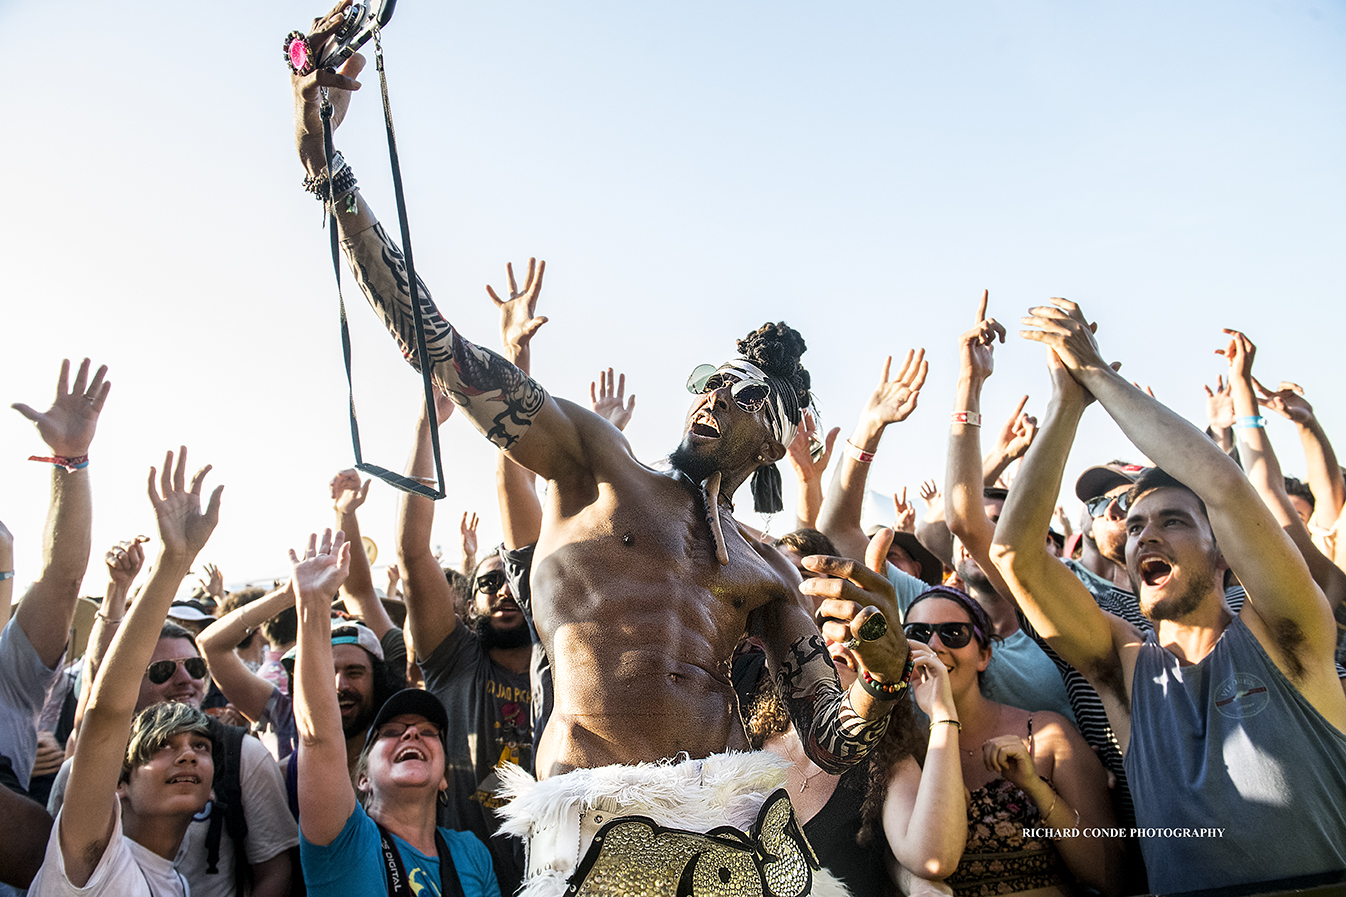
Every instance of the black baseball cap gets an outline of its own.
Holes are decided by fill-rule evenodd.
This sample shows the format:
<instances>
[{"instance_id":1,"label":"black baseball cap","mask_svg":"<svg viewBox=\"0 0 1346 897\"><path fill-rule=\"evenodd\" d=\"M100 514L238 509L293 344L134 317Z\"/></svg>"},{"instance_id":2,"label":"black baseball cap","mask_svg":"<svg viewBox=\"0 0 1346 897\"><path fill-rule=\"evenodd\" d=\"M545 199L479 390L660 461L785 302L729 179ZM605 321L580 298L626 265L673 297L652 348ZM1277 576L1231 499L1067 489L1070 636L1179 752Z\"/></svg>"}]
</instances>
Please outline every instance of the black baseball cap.
<instances>
[{"instance_id":1,"label":"black baseball cap","mask_svg":"<svg viewBox=\"0 0 1346 897\"><path fill-rule=\"evenodd\" d=\"M419 715L439 728L441 742L447 753L447 737L448 719L447 712L442 702L430 693L422 689L409 688L399 691L389 698L379 710L367 733L365 747L366 751L376 738L378 729L394 717L405 714Z\"/></svg>"}]
</instances>

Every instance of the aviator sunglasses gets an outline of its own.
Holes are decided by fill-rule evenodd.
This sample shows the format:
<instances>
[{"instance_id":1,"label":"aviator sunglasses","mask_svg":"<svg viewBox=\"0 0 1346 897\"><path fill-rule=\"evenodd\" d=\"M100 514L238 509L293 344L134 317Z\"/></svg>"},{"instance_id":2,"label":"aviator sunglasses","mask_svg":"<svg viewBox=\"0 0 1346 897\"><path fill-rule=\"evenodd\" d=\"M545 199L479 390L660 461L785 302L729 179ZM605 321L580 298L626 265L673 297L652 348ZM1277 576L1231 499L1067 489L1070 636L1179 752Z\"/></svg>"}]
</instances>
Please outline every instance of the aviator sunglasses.
<instances>
[{"instance_id":1,"label":"aviator sunglasses","mask_svg":"<svg viewBox=\"0 0 1346 897\"><path fill-rule=\"evenodd\" d=\"M479 575L476 580L475 587L478 592L488 595L492 595L498 592L501 587L506 581L506 577L503 571L495 570Z\"/></svg>"},{"instance_id":2,"label":"aviator sunglasses","mask_svg":"<svg viewBox=\"0 0 1346 897\"><path fill-rule=\"evenodd\" d=\"M1130 506L1130 492L1124 492L1114 497L1104 496L1099 496L1091 499L1085 503L1085 507L1092 518L1098 518L1104 516L1108 511L1109 506L1114 503L1122 514L1126 514Z\"/></svg>"},{"instance_id":3,"label":"aviator sunglasses","mask_svg":"<svg viewBox=\"0 0 1346 897\"><path fill-rule=\"evenodd\" d=\"M948 622L938 624L916 623L908 623L903 626L904 635L910 640L917 641L928 645L933 635L937 633L943 645L950 649L957 649L966 646L972 638L972 625L964 622Z\"/></svg>"},{"instance_id":4,"label":"aviator sunglasses","mask_svg":"<svg viewBox=\"0 0 1346 897\"><path fill-rule=\"evenodd\" d=\"M737 374L717 371L715 365L703 364L696 367L688 378L687 387L692 394L705 394L729 386L736 405L746 412L754 413L763 407L770 395L770 387L763 381L741 378Z\"/></svg>"},{"instance_id":5,"label":"aviator sunglasses","mask_svg":"<svg viewBox=\"0 0 1346 897\"><path fill-rule=\"evenodd\" d=\"M183 666L190 677L195 680L203 679L207 673L207 665L205 660L199 656L176 660L164 660L153 662L147 667L146 675L152 684L159 685L165 683L173 676L179 663Z\"/></svg>"}]
</instances>

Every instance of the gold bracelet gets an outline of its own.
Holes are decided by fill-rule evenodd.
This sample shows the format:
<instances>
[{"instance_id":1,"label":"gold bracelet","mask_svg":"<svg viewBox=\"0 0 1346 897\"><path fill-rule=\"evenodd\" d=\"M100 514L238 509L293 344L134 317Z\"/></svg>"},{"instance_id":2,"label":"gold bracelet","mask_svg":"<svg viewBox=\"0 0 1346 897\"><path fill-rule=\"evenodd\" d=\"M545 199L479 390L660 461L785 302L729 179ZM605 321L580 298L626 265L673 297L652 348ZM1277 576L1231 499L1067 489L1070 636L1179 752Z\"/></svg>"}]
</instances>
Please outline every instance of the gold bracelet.
<instances>
[{"instance_id":1,"label":"gold bracelet","mask_svg":"<svg viewBox=\"0 0 1346 897\"><path fill-rule=\"evenodd\" d=\"M1059 794L1052 789L1054 797L1053 802L1046 812L1042 814L1040 818L1045 823L1053 810L1059 801Z\"/></svg>"},{"instance_id":2,"label":"gold bracelet","mask_svg":"<svg viewBox=\"0 0 1346 897\"><path fill-rule=\"evenodd\" d=\"M961 722L954 719L939 719L931 722L929 727L932 731L936 725L943 724L953 725L960 733L962 729Z\"/></svg>"}]
</instances>

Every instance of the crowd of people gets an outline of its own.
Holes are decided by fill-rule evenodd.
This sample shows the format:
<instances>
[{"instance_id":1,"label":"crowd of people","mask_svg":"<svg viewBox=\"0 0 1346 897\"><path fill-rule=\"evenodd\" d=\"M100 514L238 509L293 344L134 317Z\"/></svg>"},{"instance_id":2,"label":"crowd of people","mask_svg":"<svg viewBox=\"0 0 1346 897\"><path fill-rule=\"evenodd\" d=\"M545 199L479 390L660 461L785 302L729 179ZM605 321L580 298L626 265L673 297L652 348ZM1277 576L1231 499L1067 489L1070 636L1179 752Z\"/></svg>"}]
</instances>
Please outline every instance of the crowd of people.
<instances>
[{"instance_id":1,"label":"crowd of people","mask_svg":"<svg viewBox=\"0 0 1346 897\"><path fill-rule=\"evenodd\" d=\"M769 323L738 341L736 357L691 371L686 425L667 459L636 459L622 431L635 411L622 377L601 373L586 404L551 396L529 373L545 264L535 263L499 297L500 351L466 340L443 316L361 196L347 165L329 172L320 119L328 101L339 125L363 62L357 54L340 70L295 75L296 138L308 188L324 197L357 283L406 356L417 365L411 303L419 302L435 400L415 421L405 476L433 484L436 430L458 413L494 442L502 530L497 547L477 557L477 518L463 515L464 568L446 569L430 545L436 502L408 491L397 509L397 561L379 590L361 539L359 512L372 484L350 469L332 478L333 517L290 554L292 577L275 588L229 590L212 566L196 599L174 601L220 518L222 486L207 493L208 465L191 474L184 446L148 472L157 534L131 537L106 551L107 586L81 658L66 643L92 547L89 451L110 388L106 369L63 362L52 407L14 406L35 424L52 478L42 569L16 604L11 534L0 524L0 803L13 824L0 845L0 888L39 895L560 894L1140 894L1266 883L1267 888L1346 879L1346 671L1342 666L1346 554L1337 554L1346 484L1327 435L1297 386L1267 389L1253 376L1254 343L1235 330L1218 337L1229 371L1209 394L1205 433L1106 364L1093 328L1077 303L1055 298L1022 318L1020 336L1046 346L1054 394L1040 422L1018 406L984 446L981 392L1007 334L982 294L972 328L929 359L958 367L943 482L920 489L926 508L895 495L895 525L868 532L861 522L870 466L889 427L908 428L930 364L923 349L887 365L848 439L818 429L803 337L786 323ZM1071 489L1086 509L1078 522L1059 511L1062 476L1084 408L1096 401L1136 446L1131 460L1096 458ZM795 530L777 538L736 518L734 500L746 483L758 512L782 511L782 466L799 480ZM1307 484L1283 477L1261 410L1293 420L1307 458ZM447 461L448 477L485 476Z\"/></svg>"}]
</instances>

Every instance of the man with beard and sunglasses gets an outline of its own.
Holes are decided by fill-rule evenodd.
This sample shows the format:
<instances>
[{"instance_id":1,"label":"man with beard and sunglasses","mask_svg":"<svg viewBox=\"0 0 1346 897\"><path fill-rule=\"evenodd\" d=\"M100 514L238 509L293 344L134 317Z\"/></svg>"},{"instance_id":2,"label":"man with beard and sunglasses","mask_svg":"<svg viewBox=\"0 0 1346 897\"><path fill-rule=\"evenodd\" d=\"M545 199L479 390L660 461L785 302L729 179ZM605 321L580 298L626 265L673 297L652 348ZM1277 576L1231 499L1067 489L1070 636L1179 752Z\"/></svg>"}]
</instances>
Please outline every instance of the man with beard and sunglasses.
<instances>
[{"instance_id":1,"label":"man with beard and sunglasses","mask_svg":"<svg viewBox=\"0 0 1346 897\"><path fill-rule=\"evenodd\" d=\"M498 355L465 340L439 313L342 168L333 216L360 287L402 348L414 345L412 302L421 306L434 383L508 457L548 480L548 494L531 578L533 619L552 665L556 704L537 748L537 783L521 773L511 777L510 831L529 839L530 893L562 893L579 865L589 875L628 870L643 831L671 863L690 844L725 861L718 876L762 876L751 858L768 852L805 883L823 881L778 789L784 777L775 758L725 753L748 744L728 670L733 651L746 632L760 638L810 758L835 773L859 763L883 732L911 668L887 581L852 560L814 558L809 565L842 578L809 580L802 588L826 597L824 632L853 645L861 676L843 692L817 626L797 603L798 574L773 547L746 538L732 516L734 493L752 477L758 507L780 510L779 462L809 402L809 376L799 362L804 340L784 324L767 325L738 344L742 357L694 374L689 386L696 396L669 471L656 470L639 462L619 429L587 408L555 397ZM329 88L339 124L363 60L353 56L341 72L295 75L296 135L301 160L320 195L327 176L319 102ZM341 10L317 23L314 40L322 41L340 26ZM704 832L732 825L743 837L707 839ZM524 284L524 293L540 289L543 271L539 265ZM632 838L606 838L598 827L630 833Z\"/></svg>"},{"instance_id":2,"label":"man with beard and sunglasses","mask_svg":"<svg viewBox=\"0 0 1346 897\"><path fill-rule=\"evenodd\" d=\"M257 738L207 716L215 761L215 803L191 820L173 865L191 887L192 895L242 896L247 886L254 897L288 894L291 881L290 849L298 846L298 830L287 806L284 783L273 757ZM181 703L199 710L209 682L207 665L190 633L173 623L165 622L140 684L135 713L162 703ZM63 804L71 760L66 762L53 785L49 808L54 816ZM234 799L241 804L241 812L229 813Z\"/></svg>"}]
</instances>

